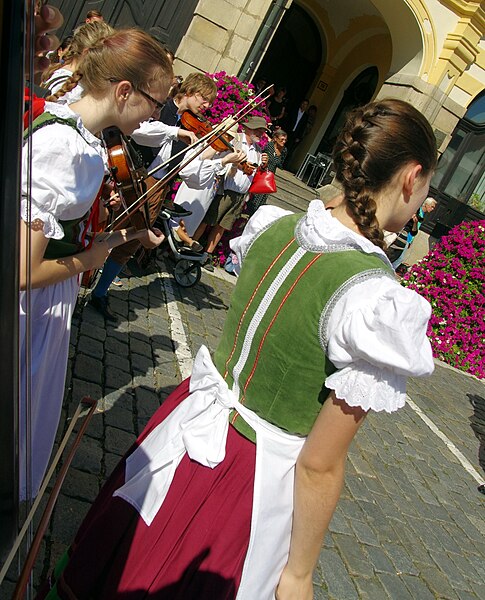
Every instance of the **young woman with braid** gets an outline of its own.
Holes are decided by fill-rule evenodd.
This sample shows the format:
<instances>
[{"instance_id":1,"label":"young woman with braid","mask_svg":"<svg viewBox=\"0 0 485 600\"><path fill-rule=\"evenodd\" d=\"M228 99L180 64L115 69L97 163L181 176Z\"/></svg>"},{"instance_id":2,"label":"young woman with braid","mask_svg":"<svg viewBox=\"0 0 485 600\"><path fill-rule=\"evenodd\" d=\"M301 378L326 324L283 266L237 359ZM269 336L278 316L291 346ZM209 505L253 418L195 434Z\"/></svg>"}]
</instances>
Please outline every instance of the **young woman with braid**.
<instances>
[{"instance_id":1,"label":"young woman with braid","mask_svg":"<svg viewBox=\"0 0 485 600\"><path fill-rule=\"evenodd\" d=\"M65 103L72 103L81 98L84 89L80 75L73 76L81 63L83 55L87 49L93 46L100 40L114 33L115 30L109 25L102 21L94 21L80 26L75 30L69 45L63 57L63 62L61 67L58 63L52 65L43 73L40 86L50 91L51 96L49 100L54 101L58 99Z\"/></svg>"},{"instance_id":2,"label":"young woman with braid","mask_svg":"<svg viewBox=\"0 0 485 600\"><path fill-rule=\"evenodd\" d=\"M294 215L268 205L257 211L233 246L242 267L225 323L222 339L212 359L204 346L196 356L192 376L168 397L106 484L81 527L65 560L56 572L48 598L156 598L160 600L312 600L312 576L326 530L342 490L347 449L369 410L393 412L404 405L406 377L431 374L434 362L425 332L431 308L423 298L398 284L383 249L382 228L398 231L424 201L436 160L436 144L429 123L414 107L399 100L383 100L355 110L348 118L334 151L334 163L344 193L336 207L328 211L318 199L311 203L307 213Z\"/></svg>"},{"instance_id":3,"label":"young woman with braid","mask_svg":"<svg viewBox=\"0 0 485 600\"><path fill-rule=\"evenodd\" d=\"M22 498L36 495L49 460L61 411L67 362L71 316L78 295L80 274L103 264L111 248L132 239L141 239L150 247L156 247L164 239L160 232L143 230L136 232L121 231L107 241L95 241L88 247L88 231L96 218L99 194L106 170L106 153L96 133L110 126L116 126L128 135L143 121L149 118L168 94L173 74L171 64L161 46L144 32L132 29L116 33L100 41L86 52L77 75L82 80L84 91L82 98L69 106L46 101L44 113L34 121L32 135L24 142L21 218L21 290L20 297L22 394L21 401L21 474L20 493ZM25 474L27 462L32 465L32 480L28 481ZM25 437L27 411L30 415L30 433ZM30 457L26 459L26 437L30 439Z\"/></svg>"}]
</instances>

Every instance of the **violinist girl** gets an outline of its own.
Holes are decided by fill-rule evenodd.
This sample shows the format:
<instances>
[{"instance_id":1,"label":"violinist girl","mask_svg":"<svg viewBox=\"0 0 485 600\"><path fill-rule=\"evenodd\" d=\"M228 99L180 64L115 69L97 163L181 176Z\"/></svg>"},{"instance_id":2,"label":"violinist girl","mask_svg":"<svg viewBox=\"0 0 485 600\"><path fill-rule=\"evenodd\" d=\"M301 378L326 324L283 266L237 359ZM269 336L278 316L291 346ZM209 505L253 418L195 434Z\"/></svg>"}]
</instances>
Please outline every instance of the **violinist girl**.
<instances>
[{"instance_id":1,"label":"violinist girl","mask_svg":"<svg viewBox=\"0 0 485 600\"><path fill-rule=\"evenodd\" d=\"M168 98L160 113L149 120L144 120L131 136L136 148L150 171L177 154L187 146L197 140L195 133L184 129L180 126L181 114L190 109L195 115L211 105L216 95L216 85L210 77L200 73L192 73L186 77L174 98ZM140 246L139 242L133 241L116 248L103 267L103 272L91 294L89 304L108 321L117 322L117 317L109 308L108 291L111 284ZM148 203L151 223L155 222L169 186L160 186L159 181L183 160L181 156L172 160L168 166L159 170L145 180L147 188L154 188L154 192L150 193ZM187 211L174 209L175 217L183 217L188 215Z\"/></svg>"},{"instance_id":2,"label":"violinist girl","mask_svg":"<svg viewBox=\"0 0 485 600\"><path fill-rule=\"evenodd\" d=\"M21 218L20 297L22 394L21 401L21 479L20 492L22 498L37 494L49 460L61 411L68 354L71 317L78 293L80 273L102 265L112 247L127 240L132 235L155 247L164 239L160 233L145 230L134 233L123 230L108 240L94 242L87 248L87 232L97 210L95 202L105 174L105 152L96 133L115 125L127 136L144 120L150 117L167 95L173 74L171 66L159 44L143 31L128 29L109 36L87 51L73 79L82 81L84 92L82 98L70 106L47 102L43 113L34 124L32 136L24 143ZM26 456L25 430L30 441L30 457ZM31 466L32 479L28 482L25 475L28 462Z\"/></svg>"}]
</instances>

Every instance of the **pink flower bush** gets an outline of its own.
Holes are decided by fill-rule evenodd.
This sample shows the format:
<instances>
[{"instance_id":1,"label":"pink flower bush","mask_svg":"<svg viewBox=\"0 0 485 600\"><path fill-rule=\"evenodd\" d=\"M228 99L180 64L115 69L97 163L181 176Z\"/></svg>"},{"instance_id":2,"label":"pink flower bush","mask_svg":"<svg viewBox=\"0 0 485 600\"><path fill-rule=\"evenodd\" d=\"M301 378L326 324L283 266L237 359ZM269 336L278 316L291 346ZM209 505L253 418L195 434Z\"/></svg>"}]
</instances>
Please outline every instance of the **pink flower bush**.
<instances>
[{"instance_id":1,"label":"pink flower bush","mask_svg":"<svg viewBox=\"0 0 485 600\"><path fill-rule=\"evenodd\" d=\"M255 96L254 87L252 84L240 81L237 77L228 75L224 70L213 74L207 73L207 75L213 79L217 87L217 96L212 106L204 112L204 116L213 124L218 124L228 116L237 116L238 111L247 105L250 100ZM263 116L268 124L270 122L270 118L267 112L265 102L252 109L244 120L251 116ZM268 138L265 135L259 144L263 147L267 144Z\"/></svg>"},{"instance_id":2,"label":"pink flower bush","mask_svg":"<svg viewBox=\"0 0 485 600\"><path fill-rule=\"evenodd\" d=\"M435 357L457 368L485 379L485 220L471 222L465 222L456 226L436 244L432 251L421 261L413 266L403 279L403 284L415 290L429 301L432 307L432 314L429 324L428 330Z\"/></svg>"}]
</instances>

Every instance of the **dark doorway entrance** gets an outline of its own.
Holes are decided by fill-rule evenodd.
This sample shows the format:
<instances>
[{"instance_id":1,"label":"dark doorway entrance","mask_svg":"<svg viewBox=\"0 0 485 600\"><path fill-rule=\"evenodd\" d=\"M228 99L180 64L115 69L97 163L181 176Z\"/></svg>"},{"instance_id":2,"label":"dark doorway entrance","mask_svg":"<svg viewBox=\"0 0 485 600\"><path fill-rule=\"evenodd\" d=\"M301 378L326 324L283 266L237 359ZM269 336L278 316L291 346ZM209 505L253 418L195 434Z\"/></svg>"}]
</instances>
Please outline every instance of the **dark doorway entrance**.
<instances>
[{"instance_id":1,"label":"dark doorway entrance","mask_svg":"<svg viewBox=\"0 0 485 600\"><path fill-rule=\"evenodd\" d=\"M175 52L192 19L198 0L186 0L182 2L176 0L61 0L50 0L51 4L58 7L63 14L65 20L63 29L58 32L58 36L62 39L71 33L74 28L84 22L86 14L89 10L96 9L100 11L108 23L115 27L137 26L153 35Z\"/></svg>"},{"instance_id":2,"label":"dark doorway entrance","mask_svg":"<svg viewBox=\"0 0 485 600\"><path fill-rule=\"evenodd\" d=\"M369 67L356 77L345 91L342 99L319 145L317 152L327 153L331 153L336 139L345 120L347 113L354 108L364 105L371 100L375 92L378 81L378 69L375 67Z\"/></svg>"},{"instance_id":3,"label":"dark doorway entrance","mask_svg":"<svg viewBox=\"0 0 485 600\"><path fill-rule=\"evenodd\" d=\"M286 87L289 104L297 105L307 96L326 54L322 45L322 39L319 31L310 15L296 3L292 4L282 19L259 67L253 79L263 78L269 83L274 83L276 87Z\"/></svg>"}]
</instances>

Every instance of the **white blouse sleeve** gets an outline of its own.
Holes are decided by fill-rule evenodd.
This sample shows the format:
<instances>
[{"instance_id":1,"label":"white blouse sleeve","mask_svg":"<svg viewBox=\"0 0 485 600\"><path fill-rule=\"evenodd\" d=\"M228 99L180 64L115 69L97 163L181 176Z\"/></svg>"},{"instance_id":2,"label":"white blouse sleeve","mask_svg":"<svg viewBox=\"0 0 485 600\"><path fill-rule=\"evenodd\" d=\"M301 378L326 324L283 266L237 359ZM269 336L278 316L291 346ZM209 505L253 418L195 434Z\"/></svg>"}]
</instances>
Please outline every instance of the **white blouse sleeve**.
<instances>
[{"instance_id":1,"label":"white blouse sleeve","mask_svg":"<svg viewBox=\"0 0 485 600\"><path fill-rule=\"evenodd\" d=\"M434 366L431 348L426 332L431 310L429 303L415 292L386 277L369 279L350 288L336 304L329 317L324 335L327 341L327 356L339 370L327 378L325 386L335 391L337 397L344 400L351 406L360 406L365 410L392 412L405 405L406 380L408 376L420 376L432 374Z\"/></svg>"},{"instance_id":2,"label":"white blouse sleeve","mask_svg":"<svg viewBox=\"0 0 485 600\"><path fill-rule=\"evenodd\" d=\"M147 146L157 148L169 141L173 141L177 138L180 127L170 126L160 121L146 121L141 123L139 127L131 134L131 137L136 143Z\"/></svg>"},{"instance_id":3,"label":"white blouse sleeve","mask_svg":"<svg viewBox=\"0 0 485 600\"><path fill-rule=\"evenodd\" d=\"M94 201L104 177L104 162L102 157L90 146L76 130L69 126L61 124L52 124L36 131L32 137L32 157L28 152L28 144L24 145L22 157L22 185L21 218L26 222L38 219L44 223L43 232L46 238L62 239L64 232L59 220L70 220L80 218L87 213ZM31 200L29 214L29 196Z\"/></svg>"},{"instance_id":4,"label":"white blouse sleeve","mask_svg":"<svg viewBox=\"0 0 485 600\"><path fill-rule=\"evenodd\" d=\"M220 158L200 160L200 157L194 157L178 174L190 189L205 189L213 184L215 176L225 171ZM198 151L199 150L191 151L191 154ZM188 152L187 159L191 156Z\"/></svg>"},{"instance_id":5,"label":"white blouse sleeve","mask_svg":"<svg viewBox=\"0 0 485 600\"><path fill-rule=\"evenodd\" d=\"M229 244L232 250L236 254L238 261L238 267L235 272L239 274L242 263L250 247L257 237L277 220L284 216L292 214L291 211L287 211L275 206L266 205L259 208L249 220L245 227L241 236L230 240Z\"/></svg>"}]
</instances>

